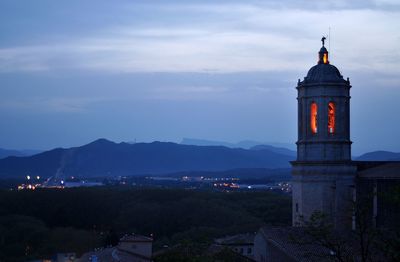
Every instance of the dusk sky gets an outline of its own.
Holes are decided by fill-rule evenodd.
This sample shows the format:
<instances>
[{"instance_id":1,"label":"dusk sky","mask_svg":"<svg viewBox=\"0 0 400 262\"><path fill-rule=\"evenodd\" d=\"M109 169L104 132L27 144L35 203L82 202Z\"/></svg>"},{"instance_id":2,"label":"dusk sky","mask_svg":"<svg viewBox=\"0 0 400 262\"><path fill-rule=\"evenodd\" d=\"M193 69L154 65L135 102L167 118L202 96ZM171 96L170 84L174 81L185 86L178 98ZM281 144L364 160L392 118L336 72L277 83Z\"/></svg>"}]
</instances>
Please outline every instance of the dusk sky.
<instances>
[{"instance_id":1,"label":"dusk sky","mask_svg":"<svg viewBox=\"0 0 400 262\"><path fill-rule=\"evenodd\" d=\"M331 29L330 60L351 83L351 134L354 155L378 149L400 152L400 0L314 1L277 0L269 1L192 1L106 1L0 0L0 147L14 149L50 149L56 147L79 146L101 137L118 142L127 141L150 142L154 140L180 142L183 137L235 142L242 140L289 143L294 144L297 138L297 117L296 84L317 61L317 53L321 46L320 38Z\"/></svg>"}]
</instances>

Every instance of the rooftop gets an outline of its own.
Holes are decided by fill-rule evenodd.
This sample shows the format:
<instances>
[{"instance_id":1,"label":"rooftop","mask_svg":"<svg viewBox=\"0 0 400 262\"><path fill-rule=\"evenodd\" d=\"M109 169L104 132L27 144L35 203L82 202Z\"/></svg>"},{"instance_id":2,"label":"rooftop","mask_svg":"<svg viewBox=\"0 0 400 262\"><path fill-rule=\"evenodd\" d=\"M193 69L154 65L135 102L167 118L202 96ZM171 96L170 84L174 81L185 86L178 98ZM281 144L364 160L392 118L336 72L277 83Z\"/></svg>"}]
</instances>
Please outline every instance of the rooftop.
<instances>
[{"instance_id":1,"label":"rooftop","mask_svg":"<svg viewBox=\"0 0 400 262\"><path fill-rule=\"evenodd\" d=\"M359 172L358 173L358 177L364 178L368 178L391 179L400 179L400 161L356 161L357 164Z\"/></svg>"},{"instance_id":2,"label":"rooftop","mask_svg":"<svg viewBox=\"0 0 400 262\"><path fill-rule=\"evenodd\" d=\"M151 242L154 240L150 237L148 237L140 235L134 234L130 234L132 235L127 235L123 236L120 240L120 242Z\"/></svg>"},{"instance_id":3,"label":"rooftop","mask_svg":"<svg viewBox=\"0 0 400 262\"><path fill-rule=\"evenodd\" d=\"M215 243L217 244L224 245L252 245L254 244L254 240L255 234L247 233L245 234L240 234L231 236L227 236L222 238L215 239Z\"/></svg>"},{"instance_id":4,"label":"rooftop","mask_svg":"<svg viewBox=\"0 0 400 262\"><path fill-rule=\"evenodd\" d=\"M295 261L304 262L317 262L322 261L322 258L327 258L331 256L330 250L319 245L307 243L307 241L303 241L306 243L301 243L304 238L304 229L300 227L275 227L273 228L265 227L260 229L260 232L265 240L272 246L284 254L288 256L291 260Z\"/></svg>"}]
</instances>

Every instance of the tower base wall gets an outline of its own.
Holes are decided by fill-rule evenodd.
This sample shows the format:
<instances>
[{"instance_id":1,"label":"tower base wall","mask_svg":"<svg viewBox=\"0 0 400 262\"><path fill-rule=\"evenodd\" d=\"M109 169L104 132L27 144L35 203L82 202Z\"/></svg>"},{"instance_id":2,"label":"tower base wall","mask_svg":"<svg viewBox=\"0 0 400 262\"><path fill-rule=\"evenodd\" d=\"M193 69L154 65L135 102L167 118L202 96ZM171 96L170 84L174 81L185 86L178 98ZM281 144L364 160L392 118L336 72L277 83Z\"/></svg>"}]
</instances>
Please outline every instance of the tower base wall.
<instances>
[{"instance_id":1,"label":"tower base wall","mask_svg":"<svg viewBox=\"0 0 400 262\"><path fill-rule=\"evenodd\" d=\"M352 225L353 207L353 197L356 173L357 169L355 165L343 163L311 162L293 162L292 175L292 187L293 207L292 218L293 226L301 226L316 212L321 212L333 224L336 229L341 230L351 229Z\"/></svg>"}]
</instances>

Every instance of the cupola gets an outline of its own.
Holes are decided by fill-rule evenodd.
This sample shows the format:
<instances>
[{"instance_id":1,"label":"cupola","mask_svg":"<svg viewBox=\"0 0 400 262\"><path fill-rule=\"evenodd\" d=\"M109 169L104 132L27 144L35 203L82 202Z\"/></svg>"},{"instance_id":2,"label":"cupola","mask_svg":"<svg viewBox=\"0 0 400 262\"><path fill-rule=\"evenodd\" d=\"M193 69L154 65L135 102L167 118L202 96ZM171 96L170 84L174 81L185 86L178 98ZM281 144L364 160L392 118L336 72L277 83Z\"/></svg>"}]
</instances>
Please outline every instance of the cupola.
<instances>
[{"instance_id":1,"label":"cupola","mask_svg":"<svg viewBox=\"0 0 400 262\"><path fill-rule=\"evenodd\" d=\"M323 36L321 40L322 42L322 46L319 52L319 57L318 64L329 64L328 53L328 52L324 45L325 43L326 38L324 37Z\"/></svg>"}]
</instances>

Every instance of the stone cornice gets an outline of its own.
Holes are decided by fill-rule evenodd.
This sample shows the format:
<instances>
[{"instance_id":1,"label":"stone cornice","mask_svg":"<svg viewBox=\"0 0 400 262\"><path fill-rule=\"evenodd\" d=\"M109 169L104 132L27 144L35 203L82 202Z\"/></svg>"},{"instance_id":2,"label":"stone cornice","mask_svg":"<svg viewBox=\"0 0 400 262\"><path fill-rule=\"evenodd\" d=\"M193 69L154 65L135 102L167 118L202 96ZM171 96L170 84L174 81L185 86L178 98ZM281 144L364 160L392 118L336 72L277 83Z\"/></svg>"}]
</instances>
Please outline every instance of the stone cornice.
<instances>
[{"instance_id":1,"label":"stone cornice","mask_svg":"<svg viewBox=\"0 0 400 262\"><path fill-rule=\"evenodd\" d=\"M350 144L350 146L353 142L349 140L308 140L306 141L297 141L296 143L297 145L304 144Z\"/></svg>"}]
</instances>

